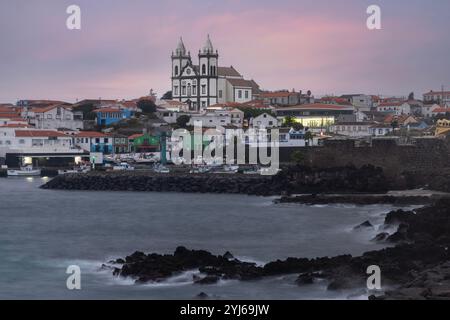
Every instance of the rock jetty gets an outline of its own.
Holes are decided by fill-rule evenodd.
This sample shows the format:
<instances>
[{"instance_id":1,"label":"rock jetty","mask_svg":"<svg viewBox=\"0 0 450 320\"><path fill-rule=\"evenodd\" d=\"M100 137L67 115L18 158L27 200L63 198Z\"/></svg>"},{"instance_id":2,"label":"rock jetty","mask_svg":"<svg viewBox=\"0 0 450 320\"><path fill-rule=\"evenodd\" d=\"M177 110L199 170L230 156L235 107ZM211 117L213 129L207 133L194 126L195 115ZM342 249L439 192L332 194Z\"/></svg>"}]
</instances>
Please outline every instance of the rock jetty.
<instances>
[{"instance_id":1,"label":"rock jetty","mask_svg":"<svg viewBox=\"0 0 450 320\"><path fill-rule=\"evenodd\" d=\"M47 189L76 190L123 191L187 192L196 193L224 193L258 195L266 196L295 193L326 192L386 192L389 186L383 173L382 169L371 166L366 166L359 168L348 166L325 169L316 169L305 167L294 167L284 168L282 172L275 176L250 175L242 174L193 174L181 173L159 174L147 171L139 172L93 172L85 174L68 174L56 177L41 187Z\"/></svg>"}]
</instances>

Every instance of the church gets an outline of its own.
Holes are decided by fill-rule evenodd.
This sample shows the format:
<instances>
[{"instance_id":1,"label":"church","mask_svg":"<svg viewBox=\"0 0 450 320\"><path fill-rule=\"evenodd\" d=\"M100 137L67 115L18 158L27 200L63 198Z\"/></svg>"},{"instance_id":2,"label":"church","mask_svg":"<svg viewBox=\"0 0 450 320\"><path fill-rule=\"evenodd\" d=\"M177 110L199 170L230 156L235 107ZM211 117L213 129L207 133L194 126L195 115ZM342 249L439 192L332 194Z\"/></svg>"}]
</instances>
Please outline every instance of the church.
<instances>
[{"instance_id":1,"label":"church","mask_svg":"<svg viewBox=\"0 0 450 320\"><path fill-rule=\"evenodd\" d=\"M254 80L245 80L243 76L232 66L228 67L223 67L219 66L219 52L214 49L209 34L203 48L199 50L198 59L198 64L193 64L190 52L187 51L182 38L180 38L175 52L172 52L172 94L173 100L184 102L188 104L191 111L201 111L215 104L238 103L244 103L255 99L259 93L259 86Z\"/></svg>"}]
</instances>

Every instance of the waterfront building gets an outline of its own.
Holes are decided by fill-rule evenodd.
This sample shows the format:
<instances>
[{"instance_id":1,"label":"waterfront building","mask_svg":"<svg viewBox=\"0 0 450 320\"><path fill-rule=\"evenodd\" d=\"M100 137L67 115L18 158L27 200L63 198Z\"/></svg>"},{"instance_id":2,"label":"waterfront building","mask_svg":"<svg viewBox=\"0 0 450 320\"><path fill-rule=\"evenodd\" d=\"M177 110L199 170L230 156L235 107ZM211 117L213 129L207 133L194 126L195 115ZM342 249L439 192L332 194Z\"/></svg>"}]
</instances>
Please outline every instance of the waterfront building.
<instances>
[{"instance_id":1,"label":"waterfront building","mask_svg":"<svg viewBox=\"0 0 450 320\"><path fill-rule=\"evenodd\" d=\"M86 155L84 151L78 148L73 145L72 137L64 134L55 130L40 130L17 127L17 128L7 127L9 128L0 128L0 157L6 158L6 164L11 167L17 167L23 164L44 164L57 166L66 163L74 163Z\"/></svg>"},{"instance_id":2,"label":"waterfront building","mask_svg":"<svg viewBox=\"0 0 450 320\"><path fill-rule=\"evenodd\" d=\"M117 154L128 153L130 152L130 146L128 137L126 135L116 134L112 134L113 144L113 153Z\"/></svg>"},{"instance_id":3,"label":"waterfront building","mask_svg":"<svg viewBox=\"0 0 450 320\"><path fill-rule=\"evenodd\" d=\"M113 151L113 138L109 135L100 132L92 131L81 131L73 136L74 144L84 150L88 152L93 152L107 154L111 154Z\"/></svg>"},{"instance_id":4,"label":"waterfront building","mask_svg":"<svg viewBox=\"0 0 450 320\"><path fill-rule=\"evenodd\" d=\"M159 150L160 146L160 137L151 135L147 133L144 133L140 134L135 134L128 137L131 152L141 153L150 152L155 152Z\"/></svg>"},{"instance_id":5,"label":"waterfront building","mask_svg":"<svg viewBox=\"0 0 450 320\"><path fill-rule=\"evenodd\" d=\"M233 66L227 67L221 67L219 64L219 55L218 51L214 49L209 35L203 47L198 54L198 64L193 63L190 52L187 51L182 39L180 39L176 49L172 54L171 58L172 62L172 94L173 100L177 100L185 103L189 105L189 110L198 111L202 111L210 106L218 103L237 102L242 103L250 101L256 98L259 93L259 87L255 81L251 80L246 80Z\"/></svg>"}]
</instances>

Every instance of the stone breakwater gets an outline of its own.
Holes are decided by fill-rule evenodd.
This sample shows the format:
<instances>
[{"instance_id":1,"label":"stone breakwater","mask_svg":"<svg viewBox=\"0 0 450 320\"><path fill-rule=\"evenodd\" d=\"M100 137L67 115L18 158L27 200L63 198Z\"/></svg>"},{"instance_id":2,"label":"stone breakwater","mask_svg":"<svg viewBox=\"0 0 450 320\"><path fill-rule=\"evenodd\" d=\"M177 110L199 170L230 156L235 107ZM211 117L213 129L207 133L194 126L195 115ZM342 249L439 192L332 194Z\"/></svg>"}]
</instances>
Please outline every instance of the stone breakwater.
<instances>
[{"instance_id":1,"label":"stone breakwater","mask_svg":"<svg viewBox=\"0 0 450 320\"><path fill-rule=\"evenodd\" d=\"M376 265L381 268L382 286L392 289L379 296L371 296L370 299L450 299L450 218L450 199L440 199L433 205L412 211L399 210L390 212L387 216L382 231L393 229L398 230L391 234L386 241L397 246L377 251L368 252L358 257L347 255L312 259L302 258L291 258L270 262L263 266L241 261L228 252L218 257L204 250L189 250L180 246L172 255L148 254L137 252L124 258L111 261L103 266L117 276L135 279L136 283L159 282L188 270L198 269L202 274L193 277L193 282L199 285L216 283L222 279L232 279L247 281L288 274L298 274L297 285L306 286L322 279L328 280L328 290L356 289L360 290L366 287L367 275L366 271L369 266ZM358 233L362 227L370 227L370 223L364 223L353 231Z\"/></svg>"},{"instance_id":2,"label":"stone breakwater","mask_svg":"<svg viewBox=\"0 0 450 320\"><path fill-rule=\"evenodd\" d=\"M182 173L158 174L151 172L93 172L85 174L70 174L58 176L41 187L44 189L79 190L116 191L184 192L197 193L224 193L258 195L266 196L295 193L336 192L353 192L362 193L367 192L382 193L387 191L389 185L381 169L370 166L359 168L348 166L326 169L317 169L302 167L293 167L285 168L282 172L275 176L248 175L242 174L192 174Z\"/></svg>"}]
</instances>

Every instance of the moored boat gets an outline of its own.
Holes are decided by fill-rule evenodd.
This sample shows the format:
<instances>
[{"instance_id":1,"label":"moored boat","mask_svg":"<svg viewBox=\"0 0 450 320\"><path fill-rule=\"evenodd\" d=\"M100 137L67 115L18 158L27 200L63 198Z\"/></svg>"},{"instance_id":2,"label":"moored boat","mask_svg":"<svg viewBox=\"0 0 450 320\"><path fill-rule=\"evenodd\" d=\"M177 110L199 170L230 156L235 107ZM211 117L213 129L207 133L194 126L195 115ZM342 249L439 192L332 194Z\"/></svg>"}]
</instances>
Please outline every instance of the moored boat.
<instances>
[{"instance_id":1,"label":"moored boat","mask_svg":"<svg viewBox=\"0 0 450 320\"><path fill-rule=\"evenodd\" d=\"M7 170L7 175L10 176L40 176L41 174L41 169L33 169L33 168L30 164L29 166L21 167L20 170L16 170L12 169Z\"/></svg>"}]
</instances>

